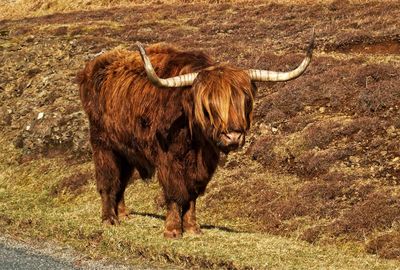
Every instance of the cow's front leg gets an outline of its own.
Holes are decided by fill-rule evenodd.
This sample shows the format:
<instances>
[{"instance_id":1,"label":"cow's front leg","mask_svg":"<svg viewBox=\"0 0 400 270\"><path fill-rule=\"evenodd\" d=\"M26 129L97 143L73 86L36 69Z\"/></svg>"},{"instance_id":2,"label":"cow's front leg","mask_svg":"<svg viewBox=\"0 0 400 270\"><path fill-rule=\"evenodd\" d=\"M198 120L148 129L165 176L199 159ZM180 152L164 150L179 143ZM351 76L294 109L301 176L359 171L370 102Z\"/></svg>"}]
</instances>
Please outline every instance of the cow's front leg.
<instances>
[{"instance_id":1,"label":"cow's front leg","mask_svg":"<svg viewBox=\"0 0 400 270\"><path fill-rule=\"evenodd\" d=\"M183 205L182 210L183 222L182 220L183 230L186 233L196 234L200 234L202 233L200 227L197 223L195 210L196 204L196 202L197 201L193 200L187 203L188 204Z\"/></svg>"},{"instance_id":2,"label":"cow's front leg","mask_svg":"<svg viewBox=\"0 0 400 270\"><path fill-rule=\"evenodd\" d=\"M164 233L164 237L173 239L176 238L180 238L182 235L182 224L180 212L180 206L175 202L171 202L167 203L167 213L165 223Z\"/></svg>"},{"instance_id":3,"label":"cow's front leg","mask_svg":"<svg viewBox=\"0 0 400 270\"><path fill-rule=\"evenodd\" d=\"M121 157L116 155L112 150L104 148L96 144L92 144L93 152L93 158L95 163L96 175L96 184L99 194L100 192L102 203L102 219L104 223L114 225L119 223L118 215L122 216L127 215L124 200L124 192L131 174L132 173L132 169L126 161Z\"/></svg>"}]
</instances>

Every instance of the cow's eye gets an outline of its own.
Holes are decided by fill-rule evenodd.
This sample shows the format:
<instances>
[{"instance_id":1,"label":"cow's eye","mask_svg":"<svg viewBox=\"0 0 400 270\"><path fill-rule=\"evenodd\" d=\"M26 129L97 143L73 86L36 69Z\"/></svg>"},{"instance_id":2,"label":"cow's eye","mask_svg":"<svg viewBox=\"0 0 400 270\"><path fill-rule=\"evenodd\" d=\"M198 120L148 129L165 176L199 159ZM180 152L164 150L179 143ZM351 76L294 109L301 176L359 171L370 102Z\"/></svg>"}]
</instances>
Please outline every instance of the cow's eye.
<instances>
[{"instance_id":1,"label":"cow's eye","mask_svg":"<svg viewBox=\"0 0 400 270\"><path fill-rule=\"evenodd\" d=\"M203 113L206 118L209 119L210 119L209 115L206 109L203 109Z\"/></svg>"},{"instance_id":2,"label":"cow's eye","mask_svg":"<svg viewBox=\"0 0 400 270\"><path fill-rule=\"evenodd\" d=\"M252 108L252 103L251 98L246 95L245 100L246 111L251 110Z\"/></svg>"}]
</instances>

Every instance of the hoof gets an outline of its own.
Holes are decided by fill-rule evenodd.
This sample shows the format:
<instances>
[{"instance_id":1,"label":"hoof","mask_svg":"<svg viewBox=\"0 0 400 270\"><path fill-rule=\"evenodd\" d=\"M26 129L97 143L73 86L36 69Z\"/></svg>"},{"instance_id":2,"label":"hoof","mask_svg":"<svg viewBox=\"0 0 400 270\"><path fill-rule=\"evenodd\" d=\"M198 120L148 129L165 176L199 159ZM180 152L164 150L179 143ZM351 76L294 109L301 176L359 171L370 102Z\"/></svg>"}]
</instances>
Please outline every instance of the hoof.
<instances>
[{"instance_id":1,"label":"hoof","mask_svg":"<svg viewBox=\"0 0 400 270\"><path fill-rule=\"evenodd\" d=\"M130 220L133 216L133 215L126 213L127 214L123 214L119 215L119 219L122 220Z\"/></svg>"},{"instance_id":2,"label":"hoof","mask_svg":"<svg viewBox=\"0 0 400 270\"><path fill-rule=\"evenodd\" d=\"M164 233L164 237L170 239L178 239L182 237L182 231L177 229L172 229L174 230L165 230Z\"/></svg>"},{"instance_id":3,"label":"hoof","mask_svg":"<svg viewBox=\"0 0 400 270\"><path fill-rule=\"evenodd\" d=\"M189 234L196 235L201 235L203 233L199 226L197 224L196 226L192 226L184 227L184 232Z\"/></svg>"},{"instance_id":4,"label":"hoof","mask_svg":"<svg viewBox=\"0 0 400 270\"><path fill-rule=\"evenodd\" d=\"M117 217L113 216L107 218L103 218L103 219L102 223L106 225L119 225L120 223L120 222Z\"/></svg>"},{"instance_id":5,"label":"hoof","mask_svg":"<svg viewBox=\"0 0 400 270\"><path fill-rule=\"evenodd\" d=\"M121 212L119 212L118 217L118 218L123 220L127 220L131 219L133 215L132 214L131 215L129 211L125 210Z\"/></svg>"}]
</instances>

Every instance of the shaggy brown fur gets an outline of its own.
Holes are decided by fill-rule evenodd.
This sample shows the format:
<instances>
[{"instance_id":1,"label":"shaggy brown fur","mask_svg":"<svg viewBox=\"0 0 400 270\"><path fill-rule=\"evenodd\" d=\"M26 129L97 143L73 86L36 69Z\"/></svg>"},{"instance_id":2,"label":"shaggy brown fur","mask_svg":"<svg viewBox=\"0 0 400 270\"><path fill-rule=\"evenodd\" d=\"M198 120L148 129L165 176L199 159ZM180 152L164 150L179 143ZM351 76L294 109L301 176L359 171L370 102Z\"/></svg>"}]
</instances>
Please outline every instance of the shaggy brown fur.
<instances>
[{"instance_id":1,"label":"shaggy brown fur","mask_svg":"<svg viewBox=\"0 0 400 270\"><path fill-rule=\"evenodd\" d=\"M152 177L157 170L159 181L163 189L167 208L167 214L164 235L168 237L179 237L183 231L199 233L200 229L196 222L195 211L195 200L203 193L217 166L221 150L227 152L232 149L224 149L222 134L232 131L239 132L244 135L250 125L255 88L246 71L227 65L218 65L206 54L199 52L185 52L166 45L154 45L147 48L147 53L159 77L164 78L194 72L200 72L191 87L173 88L157 88L148 80L139 53L122 50L114 50L104 54L87 63L85 68L78 76L81 101L90 121L90 139L92 146L96 172L97 187L102 199L103 208L102 219L111 224L118 223L118 214L125 209L124 200L124 191L133 170L137 169L143 179Z\"/></svg>"}]
</instances>

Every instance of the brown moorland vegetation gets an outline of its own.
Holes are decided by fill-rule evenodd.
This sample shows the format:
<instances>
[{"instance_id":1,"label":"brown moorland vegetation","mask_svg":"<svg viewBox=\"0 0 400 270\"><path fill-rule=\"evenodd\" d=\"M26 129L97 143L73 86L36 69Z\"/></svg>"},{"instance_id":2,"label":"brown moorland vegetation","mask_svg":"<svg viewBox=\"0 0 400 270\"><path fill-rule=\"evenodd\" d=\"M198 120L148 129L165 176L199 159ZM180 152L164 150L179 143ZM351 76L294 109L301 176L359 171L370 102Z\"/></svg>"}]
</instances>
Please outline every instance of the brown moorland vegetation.
<instances>
[{"instance_id":1,"label":"brown moorland vegetation","mask_svg":"<svg viewBox=\"0 0 400 270\"><path fill-rule=\"evenodd\" d=\"M205 222L232 231L272 234L305 241L318 246L331 245L348 246L389 259L400 259L400 93L399 89L400 63L399 1L239 1L171 1L155 1L151 3L131 1L99 1L97 5L78 0L76 6L62 6L60 1L33 1L20 10L10 1L6 1L13 9L2 12L4 19L0 21L0 133L3 150L11 143L13 151L0 163L26 167L36 159L62 159L73 174L63 175L49 190L51 199L71 195L71 201L83 198L93 180L89 170L75 171L74 166L90 163L90 148L88 144L86 116L82 112L74 77L85 61L106 50L119 46L134 50L136 40L145 43L168 42L188 49L205 50L221 61L228 61L242 67L287 70L297 65L302 58L312 27L316 29L316 49L311 66L300 79L284 83L260 83L255 106L255 123L244 149L225 158L218 173L201 202ZM12 227L12 217L2 211L0 223ZM23 228L33 226L32 221L19 224ZM50 169L43 167L43 175ZM157 192L154 186L149 193Z\"/></svg>"}]
</instances>

